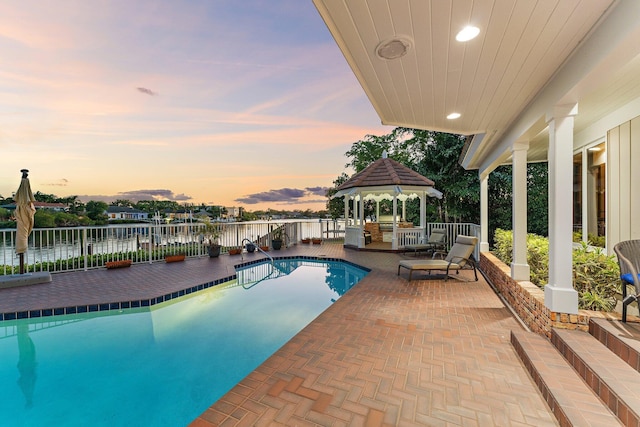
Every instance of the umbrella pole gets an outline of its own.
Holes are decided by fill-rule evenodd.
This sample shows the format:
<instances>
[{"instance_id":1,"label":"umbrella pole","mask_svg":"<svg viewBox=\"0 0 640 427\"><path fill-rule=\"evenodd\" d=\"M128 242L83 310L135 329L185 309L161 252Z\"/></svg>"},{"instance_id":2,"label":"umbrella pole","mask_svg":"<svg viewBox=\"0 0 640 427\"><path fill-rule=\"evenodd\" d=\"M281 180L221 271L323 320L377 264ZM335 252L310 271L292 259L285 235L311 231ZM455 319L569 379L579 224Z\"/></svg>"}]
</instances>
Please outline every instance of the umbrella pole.
<instances>
[{"instance_id":1,"label":"umbrella pole","mask_svg":"<svg viewBox=\"0 0 640 427\"><path fill-rule=\"evenodd\" d=\"M19 256L19 272L20 274L24 274L24 253L20 253Z\"/></svg>"}]
</instances>

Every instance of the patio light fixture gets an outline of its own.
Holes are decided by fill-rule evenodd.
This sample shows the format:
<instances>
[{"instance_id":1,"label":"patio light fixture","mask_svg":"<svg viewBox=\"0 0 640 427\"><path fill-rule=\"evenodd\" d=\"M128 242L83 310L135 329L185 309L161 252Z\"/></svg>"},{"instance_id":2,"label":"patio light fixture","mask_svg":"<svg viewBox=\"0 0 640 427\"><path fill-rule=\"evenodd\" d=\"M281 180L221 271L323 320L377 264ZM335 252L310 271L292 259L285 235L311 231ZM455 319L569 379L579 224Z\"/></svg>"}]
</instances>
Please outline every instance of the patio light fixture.
<instances>
[{"instance_id":1,"label":"patio light fixture","mask_svg":"<svg viewBox=\"0 0 640 427\"><path fill-rule=\"evenodd\" d=\"M473 39L478 36L480 30L478 27L472 26L465 26L456 36L456 40L460 42L464 42L469 41Z\"/></svg>"},{"instance_id":2,"label":"patio light fixture","mask_svg":"<svg viewBox=\"0 0 640 427\"><path fill-rule=\"evenodd\" d=\"M448 115L447 114L447 119L452 120L456 119L462 116L460 115L462 114L455 112L453 112Z\"/></svg>"}]
</instances>

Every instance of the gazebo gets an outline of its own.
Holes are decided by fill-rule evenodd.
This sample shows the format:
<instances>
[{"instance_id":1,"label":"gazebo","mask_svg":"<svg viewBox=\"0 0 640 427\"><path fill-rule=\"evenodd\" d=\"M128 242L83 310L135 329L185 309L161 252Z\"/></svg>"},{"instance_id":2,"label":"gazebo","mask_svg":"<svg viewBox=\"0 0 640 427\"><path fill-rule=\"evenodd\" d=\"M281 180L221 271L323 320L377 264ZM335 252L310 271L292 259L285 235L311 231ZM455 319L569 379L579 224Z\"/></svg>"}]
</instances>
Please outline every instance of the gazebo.
<instances>
[{"instance_id":1,"label":"gazebo","mask_svg":"<svg viewBox=\"0 0 640 427\"><path fill-rule=\"evenodd\" d=\"M365 230L375 241L390 242L392 250L399 250L405 246L423 242L426 238L426 197L442 198L442 193L434 188L434 182L418 173L394 160L387 158L386 151L382 157L371 164L338 187L334 198L344 196L345 236L344 245L350 247L363 248L369 243L365 236ZM406 222L406 200L420 197L420 225L416 227L412 223ZM376 214L375 221L365 223L364 212L364 203L367 199L376 201ZM392 214L380 216L378 203L382 200L389 200L393 202ZM349 203L352 199L354 204L353 217L349 216ZM398 201L402 201L401 214L398 216Z\"/></svg>"}]
</instances>

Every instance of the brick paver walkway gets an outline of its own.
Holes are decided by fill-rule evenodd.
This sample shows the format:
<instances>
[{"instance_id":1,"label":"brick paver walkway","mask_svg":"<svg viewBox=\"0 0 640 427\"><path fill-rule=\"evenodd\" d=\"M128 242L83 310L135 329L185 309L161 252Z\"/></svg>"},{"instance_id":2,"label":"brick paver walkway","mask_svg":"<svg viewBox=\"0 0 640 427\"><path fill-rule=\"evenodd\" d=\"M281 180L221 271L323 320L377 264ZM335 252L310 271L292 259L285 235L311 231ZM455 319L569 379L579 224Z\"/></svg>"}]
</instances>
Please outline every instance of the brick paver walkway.
<instances>
[{"instance_id":1,"label":"brick paver walkway","mask_svg":"<svg viewBox=\"0 0 640 427\"><path fill-rule=\"evenodd\" d=\"M521 327L485 281L429 280L407 280L396 275L398 261L404 255L344 250L340 244L324 244L320 246L297 246L271 254L275 256L309 255L342 258L373 269L366 277L221 399L193 421L192 426L546 426L558 424L509 343L509 332ZM138 265L122 270L102 270L54 275L52 283L21 288L0 290L0 313L150 298L232 275L234 265L244 261L240 256L222 256L216 260L206 258L171 264ZM245 261L263 256L254 254L244 256Z\"/></svg>"}]
</instances>

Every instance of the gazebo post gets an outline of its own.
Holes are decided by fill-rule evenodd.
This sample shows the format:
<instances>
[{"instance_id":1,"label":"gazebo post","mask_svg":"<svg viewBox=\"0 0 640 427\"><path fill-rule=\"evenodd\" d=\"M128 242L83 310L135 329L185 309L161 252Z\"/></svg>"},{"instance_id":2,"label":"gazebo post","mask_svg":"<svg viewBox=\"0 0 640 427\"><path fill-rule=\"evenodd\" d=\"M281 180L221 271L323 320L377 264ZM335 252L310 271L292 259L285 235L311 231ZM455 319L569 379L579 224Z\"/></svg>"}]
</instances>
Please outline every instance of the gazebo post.
<instances>
[{"instance_id":1,"label":"gazebo post","mask_svg":"<svg viewBox=\"0 0 640 427\"><path fill-rule=\"evenodd\" d=\"M349 212L348 208L349 204L350 196L345 195L344 198L344 209L345 227L345 231L346 233L346 228L349 224L349 215L348 217Z\"/></svg>"},{"instance_id":2,"label":"gazebo post","mask_svg":"<svg viewBox=\"0 0 640 427\"><path fill-rule=\"evenodd\" d=\"M359 204L360 202L359 209L359 228L360 230L358 243L358 247L361 248L365 247L364 228L364 203L363 196L361 191L358 192Z\"/></svg>"},{"instance_id":3,"label":"gazebo post","mask_svg":"<svg viewBox=\"0 0 640 427\"><path fill-rule=\"evenodd\" d=\"M421 192L420 197L420 226L422 229L422 234L421 238L423 243L426 242L426 192Z\"/></svg>"},{"instance_id":4,"label":"gazebo post","mask_svg":"<svg viewBox=\"0 0 640 427\"><path fill-rule=\"evenodd\" d=\"M392 243L392 250L397 250L398 247L397 242L397 192L394 192L393 199L393 209L392 207L393 212L392 219L393 217L393 222Z\"/></svg>"}]
</instances>

